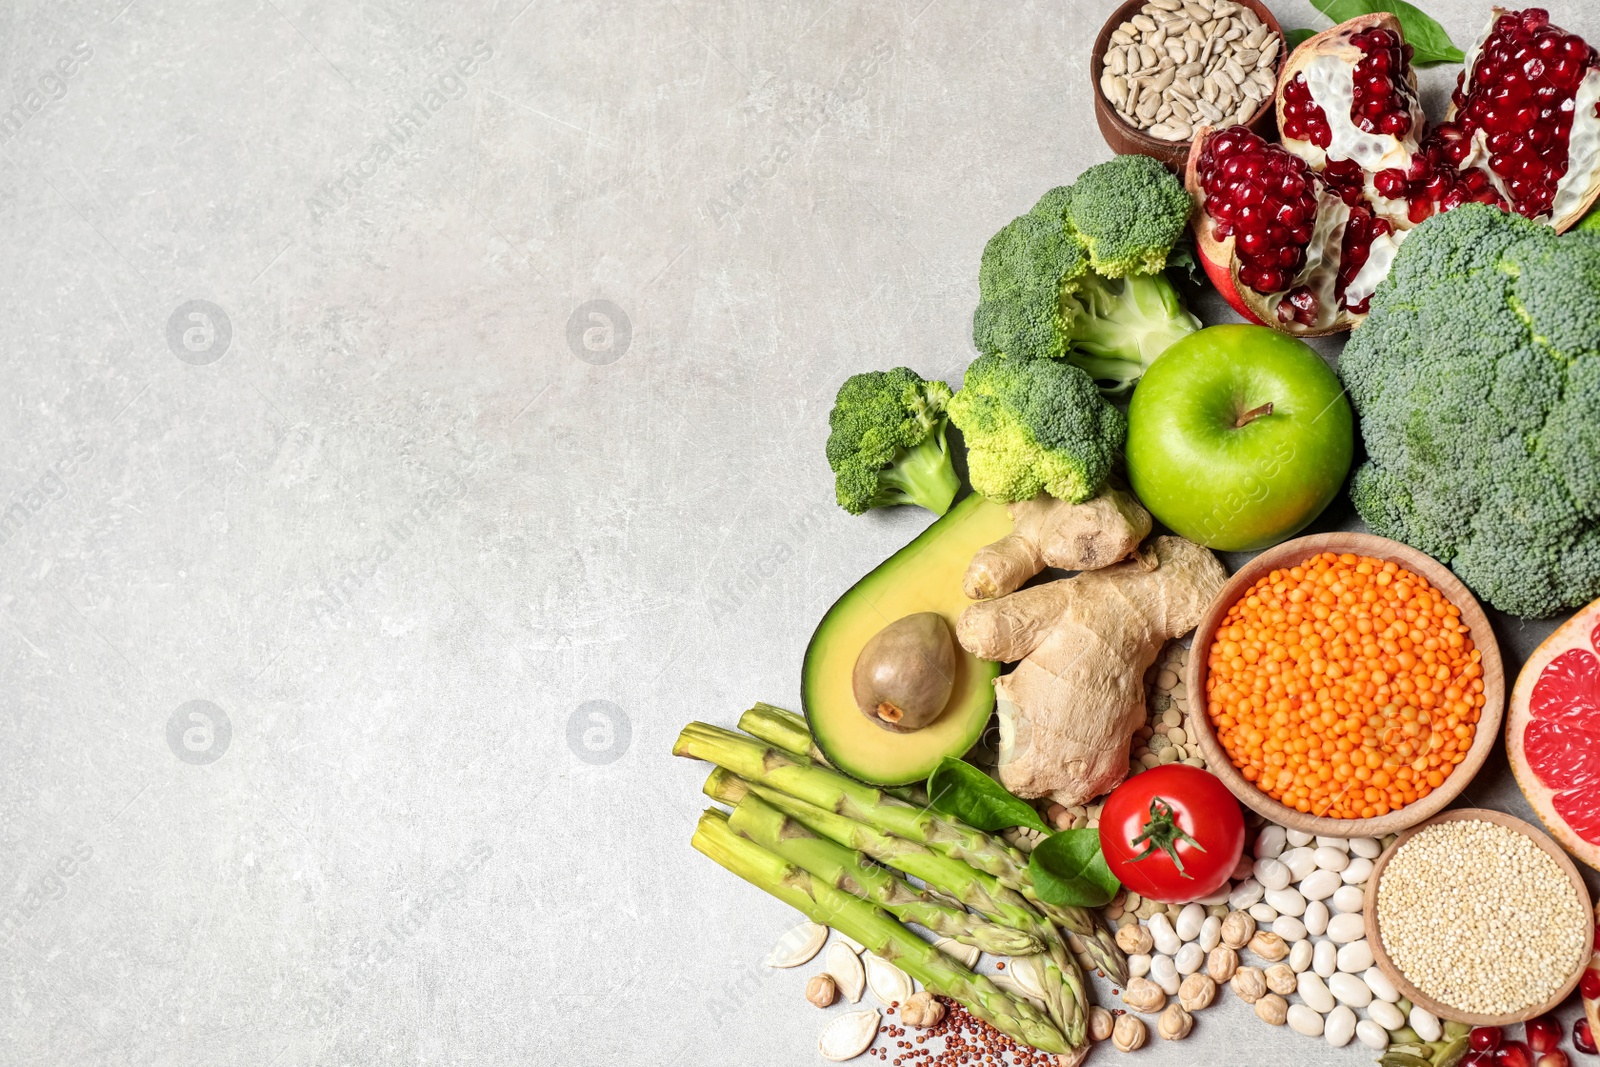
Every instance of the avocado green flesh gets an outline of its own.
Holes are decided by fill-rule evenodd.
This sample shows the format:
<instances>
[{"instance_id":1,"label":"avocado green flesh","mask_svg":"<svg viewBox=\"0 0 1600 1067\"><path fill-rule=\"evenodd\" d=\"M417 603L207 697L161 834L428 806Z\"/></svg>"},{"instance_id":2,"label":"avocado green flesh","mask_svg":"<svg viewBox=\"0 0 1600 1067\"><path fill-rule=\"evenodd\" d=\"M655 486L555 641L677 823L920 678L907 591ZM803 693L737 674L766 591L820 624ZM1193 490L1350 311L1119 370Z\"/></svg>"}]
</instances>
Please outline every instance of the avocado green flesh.
<instances>
[{"instance_id":1,"label":"avocado green flesh","mask_svg":"<svg viewBox=\"0 0 1600 1067\"><path fill-rule=\"evenodd\" d=\"M802 681L803 707L815 742L832 765L848 775L873 785L896 786L924 780L945 756L962 757L981 737L994 707L993 683L1002 665L978 659L958 647L956 676L949 703L933 722L918 730L898 734L875 725L857 708L852 691L852 674L861 649L885 626L908 615L931 610L945 617L953 633L960 613L972 603L962 592L962 578L976 550L1011 533L1012 521L1005 509L974 494L962 501L840 597L819 623L806 652Z\"/></svg>"}]
</instances>

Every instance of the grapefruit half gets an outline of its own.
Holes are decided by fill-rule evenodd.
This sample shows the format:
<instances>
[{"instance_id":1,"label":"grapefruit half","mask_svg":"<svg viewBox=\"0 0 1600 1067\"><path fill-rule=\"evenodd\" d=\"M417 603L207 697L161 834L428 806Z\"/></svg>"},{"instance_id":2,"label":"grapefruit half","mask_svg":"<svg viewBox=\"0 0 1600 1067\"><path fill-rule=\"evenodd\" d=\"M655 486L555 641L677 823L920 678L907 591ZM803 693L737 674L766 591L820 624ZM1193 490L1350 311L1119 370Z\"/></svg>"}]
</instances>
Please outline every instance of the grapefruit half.
<instances>
[{"instance_id":1,"label":"grapefruit half","mask_svg":"<svg viewBox=\"0 0 1600 1067\"><path fill-rule=\"evenodd\" d=\"M1600 603L1598 599L1574 615L1536 649L1519 675L1511 696L1506 732L1507 755L1521 790L1552 834L1575 856L1592 867L1600 868Z\"/></svg>"}]
</instances>

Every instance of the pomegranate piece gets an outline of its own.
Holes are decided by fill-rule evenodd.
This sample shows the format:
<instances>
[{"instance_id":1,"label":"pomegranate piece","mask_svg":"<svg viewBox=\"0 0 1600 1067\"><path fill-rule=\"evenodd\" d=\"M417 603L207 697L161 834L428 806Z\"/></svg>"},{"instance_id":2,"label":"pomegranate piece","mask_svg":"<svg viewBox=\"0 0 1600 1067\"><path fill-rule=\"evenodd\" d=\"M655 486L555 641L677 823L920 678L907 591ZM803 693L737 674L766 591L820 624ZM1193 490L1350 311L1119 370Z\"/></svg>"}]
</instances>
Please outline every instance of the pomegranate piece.
<instances>
[{"instance_id":1,"label":"pomegranate piece","mask_svg":"<svg viewBox=\"0 0 1600 1067\"><path fill-rule=\"evenodd\" d=\"M1473 1028L1468 1035L1469 1047L1474 1051L1492 1051L1500 1045L1503 1036L1500 1028L1495 1026L1479 1026Z\"/></svg>"},{"instance_id":2,"label":"pomegranate piece","mask_svg":"<svg viewBox=\"0 0 1600 1067\"><path fill-rule=\"evenodd\" d=\"M1600 971L1592 966L1586 969L1580 980L1580 995L1587 1000L1593 1000L1600 999Z\"/></svg>"},{"instance_id":3,"label":"pomegranate piece","mask_svg":"<svg viewBox=\"0 0 1600 1067\"><path fill-rule=\"evenodd\" d=\"M1359 226L1350 226L1356 211L1301 158L1239 125L1218 131L1202 126L1191 153L1185 182L1200 208L1193 222L1199 253L1209 276L1233 306L1251 320L1296 335L1322 335L1351 327L1360 317L1345 305L1351 295L1359 302L1371 294L1373 270L1393 259L1386 227L1372 227L1368 211ZM1344 262L1350 261L1350 271L1340 274Z\"/></svg>"},{"instance_id":4,"label":"pomegranate piece","mask_svg":"<svg viewBox=\"0 0 1600 1067\"><path fill-rule=\"evenodd\" d=\"M1411 67L1411 48L1400 33L1400 22L1390 13L1364 14L1314 36L1289 55L1278 83L1278 128L1283 134L1283 145L1319 171L1329 162L1351 162L1367 174L1394 168L1406 174L1426 120Z\"/></svg>"},{"instance_id":5,"label":"pomegranate piece","mask_svg":"<svg viewBox=\"0 0 1600 1067\"><path fill-rule=\"evenodd\" d=\"M1559 1049L1553 1049L1540 1055L1535 1062L1535 1067L1570 1067L1570 1060L1566 1053Z\"/></svg>"},{"instance_id":6,"label":"pomegranate piece","mask_svg":"<svg viewBox=\"0 0 1600 1067\"><path fill-rule=\"evenodd\" d=\"M1579 220L1600 193L1600 54L1580 37L1550 24L1547 11L1536 7L1514 12L1495 7L1488 29L1469 53L1453 94L1447 119L1432 132L1425 144L1438 147L1441 159L1458 172L1457 187L1475 174L1483 176L1471 190L1449 191L1438 202L1444 210L1468 200L1499 204L1530 218L1546 219L1560 232Z\"/></svg>"},{"instance_id":7,"label":"pomegranate piece","mask_svg":"<svg viewBox=\"0 0 1600 1067\"><path fill-rule=\"evenodd\" d=\"M1563 1031L1561 1023L1554 1016L1546 1014L1529 1020L1524 1024L1525 1036L1528 1045L1533 1052L1541 1055L1556 1049L1562 1039Z\"/></svg>"}]
</instances>

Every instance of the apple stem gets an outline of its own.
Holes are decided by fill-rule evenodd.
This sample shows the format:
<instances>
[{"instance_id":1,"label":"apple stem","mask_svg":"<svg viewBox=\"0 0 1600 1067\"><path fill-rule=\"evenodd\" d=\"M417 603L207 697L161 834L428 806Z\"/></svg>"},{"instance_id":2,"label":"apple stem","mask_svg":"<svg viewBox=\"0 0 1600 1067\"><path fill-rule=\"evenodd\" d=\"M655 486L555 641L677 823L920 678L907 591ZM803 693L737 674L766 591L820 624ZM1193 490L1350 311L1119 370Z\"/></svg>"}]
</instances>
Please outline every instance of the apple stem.
<instances>
[{"instance_id":1,"label":"apple stem","mask_svg":"<svg viewBox=\"0 0 1600 1067\"><path fill-rule=\"evenodd\" d=\"M1274 406L1271 401L1260 406L1240 414L1235 422L1235 428L1241 428L1258 418L1272 414Z\"/></svg>"}]
</instances>

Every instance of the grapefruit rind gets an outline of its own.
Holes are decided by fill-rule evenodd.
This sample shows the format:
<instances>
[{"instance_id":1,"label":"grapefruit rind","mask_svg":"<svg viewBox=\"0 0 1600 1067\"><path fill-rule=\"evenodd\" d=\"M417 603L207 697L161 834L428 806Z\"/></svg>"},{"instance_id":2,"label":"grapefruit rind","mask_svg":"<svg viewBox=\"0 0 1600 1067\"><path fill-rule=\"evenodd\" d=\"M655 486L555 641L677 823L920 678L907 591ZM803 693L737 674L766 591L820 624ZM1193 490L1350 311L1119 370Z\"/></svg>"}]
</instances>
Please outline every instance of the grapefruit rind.
<instances>
[{"instance_id":1,"label":"grapefruit rind","mask_svg":"<svg viewBox=\"0 0 1600 1067\"><path fill-rule=\"evenodd\" d=\"M1537 750L1539 743L1549 743L1555 726L1574 733L1600 735L1600 702L1581 693L1581 680L1572 668L1583 666L1578 657L1564 655L1580 649L1595 657L1600 624L1600 599L1582 609L1554 632L1530 656L1517 679L1509 702L1505 734L1508 758L1519 787L1548 831L1574 856L1590 866L1600 870L1600 784L1586 774L1587 764L1580 760L1570 761L1567 771L1579 777L1550 786L1530 762L1526 739L1529 725L1536 720L1534 706L1551 704L1551 684L1572 688L1571 700L1559 709L1550 707L1536 717L1542 725L1534 736L1536 752L1546 776L1554 773L1546 753ZM1546 668L1562 659L1550 681L1545 681ZM1600 672L1600 657L1593 662Z\"/></svg>"}]
</instances>

